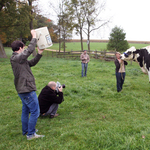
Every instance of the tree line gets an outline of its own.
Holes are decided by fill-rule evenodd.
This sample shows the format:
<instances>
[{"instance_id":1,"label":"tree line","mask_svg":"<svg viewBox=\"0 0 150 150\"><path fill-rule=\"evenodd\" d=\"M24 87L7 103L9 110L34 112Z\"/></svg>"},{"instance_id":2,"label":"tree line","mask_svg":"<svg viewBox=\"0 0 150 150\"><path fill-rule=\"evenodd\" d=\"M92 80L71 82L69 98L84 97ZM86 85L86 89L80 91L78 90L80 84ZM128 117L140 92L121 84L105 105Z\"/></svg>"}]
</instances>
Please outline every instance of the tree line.
<instances>
[{"instance_id":1,"label":"tree line","mask_svg":"<svg viewBox=\"0 0 150 150\"><path fill-rule=\"evenodd\" d=\"M51 35L53 42L57 42L57 32L54 32L54 30L57 30L57 26L53 24L53 21L39 14L36 4L36 0L26 0L22 1L18 0L4 0L0 1L0 57L3 58L7 57L5 53L3 45L4 46L10 46L11 43L15 40L20 40L24 42L25 43L29 43L28 41L32 40L31 39L30 30L33 29L45 26L47 26Z\"/></svg>"},{"instance_id":2,"label":"tree line","mask_svg":"<svg viewBox=\"0 0 150 150\"><path fill-rule=\"evenodd\" d=\"M6 56L3 45L6 46L10 46L11 42L17 39L22 41L27 44L31 40L30 31L31 29L46 26L48 27L52 40L52 42L59 42L59 52L62 47L65 53L66 45L66 39L72 38L72 33L74 29L76 35L80 35L81 49L83 52L83 33L87 35L87 42L89 52L90 50L90 34L95 30L107 25L110 21L110 19L105 18L101 15L105 8L106 3L96 0L60 0L56 9L51 1L49 4L51 8L55 11L57 18L57 22L55 25L52 20L40 15L40 11L37 7L37 0L26 0L22 1L18 0L2 0L0 3L0 57L4 58ZM121 33L125 39L125 34L122 29L120 29ZM109 44L109 48L110 48L112 44ZM112 40L114 38L111 38L111 42Z\"/></svg>"}]
</instances>

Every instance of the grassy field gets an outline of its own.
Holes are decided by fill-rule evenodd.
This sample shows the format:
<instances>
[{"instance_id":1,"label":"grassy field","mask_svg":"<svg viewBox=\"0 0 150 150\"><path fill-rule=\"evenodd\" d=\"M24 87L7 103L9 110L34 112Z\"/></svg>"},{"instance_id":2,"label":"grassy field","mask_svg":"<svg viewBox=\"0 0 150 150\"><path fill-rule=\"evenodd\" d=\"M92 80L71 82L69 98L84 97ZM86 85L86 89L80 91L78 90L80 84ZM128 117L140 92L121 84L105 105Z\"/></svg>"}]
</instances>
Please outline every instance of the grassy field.
<instances>
[{"instance_id":1,"label":"grassy field","mask_svg":"<svg viewBox=\"0 0 150 150\"><path fill-rule=\"evenodd\" d=\"M138 64L134 62L126 67L126 76L123 91L117 94L116 88L115 67L114 62L106 62L99 60L91 59L90 64L89 62L87 77L81 78L81 62L77 60L69 60L47 57L43 57L40 61L32 70L36 80L37 94L38 95L43 87L50 81L58 81L67 86L64 90L64 97L65 101L59 106L58 113L60 114L57 118L51 119L47 118L39 118L36 127L39 131L38 134L43 134L46 136L42 139L36 139L29 141L27 141L25 136L22 136L21 127L21 111L22 103L16 92L13 82L13 76L9 58L12 52L9 48L5 48L8 58L9 59L0 59L0 114L0 150L77 150L150 150L150 101L150 85L148 82L148 76L142 73Z\"/></svg>"},{"instance_id":2,"label":"grassy field","mask_svg":"<svg viewBox=\"0 0 150 150\"><path fill-rule=\"evenodd\" d=\"M70 42L66 43L66 51L70 51L72 50L76 51L79 50L77 51L81 50L81 46L80 42L71 42L69 43ZM107 48L107 43L101 43L95 42L91 42L90 44L91 50L106 50ZM135 46L136 48L140 48L150 45L148 44L139 44L135 43L137 44L131 43L129 44L130 48L131 46ZM59 50L59 44L57 43L53 43L53 46L49 48L52 49ZM83 48L87 50L88 49L87 44L86 42L83 42ZM62 48L61 50L63 50Z\"/></svg>"}]
</instances>

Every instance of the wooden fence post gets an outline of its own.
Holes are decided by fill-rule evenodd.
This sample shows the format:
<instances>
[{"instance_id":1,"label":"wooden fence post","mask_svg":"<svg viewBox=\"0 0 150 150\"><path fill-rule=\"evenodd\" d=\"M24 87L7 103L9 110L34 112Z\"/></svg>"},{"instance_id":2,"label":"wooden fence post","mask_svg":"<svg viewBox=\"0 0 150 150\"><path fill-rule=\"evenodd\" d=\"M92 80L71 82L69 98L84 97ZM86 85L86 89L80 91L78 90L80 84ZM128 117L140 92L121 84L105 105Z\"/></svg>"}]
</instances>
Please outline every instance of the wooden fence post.
<instances>
[{"instance_id":1,"label":"wooden fence post","mask_svg":"<svg viewBox=\"0 0 150 150\"><path fill-rule=\"evenodd\" d=\"M73 58L72 48L71 51L71 57Z\"/></svg>"},{"instance_id":2,"label":"wooden fence post","mask_svg":"<svg viewBox=\"0 0 150 150\"><path fill-rule=\"evenodd\" d=\"M98 58L97 53L97 49L96 52L95 58L97 59Z\"/></svg>"},{"instance_id":3,"label":"wooden fence post","mask_svg":"<svg viewBox=\"0 0 150 150\"><path fill-rule=\"evenodd\" d=\"M104 61L106 58L106 50L104 48Z\"/></svg>"}]
</instances>

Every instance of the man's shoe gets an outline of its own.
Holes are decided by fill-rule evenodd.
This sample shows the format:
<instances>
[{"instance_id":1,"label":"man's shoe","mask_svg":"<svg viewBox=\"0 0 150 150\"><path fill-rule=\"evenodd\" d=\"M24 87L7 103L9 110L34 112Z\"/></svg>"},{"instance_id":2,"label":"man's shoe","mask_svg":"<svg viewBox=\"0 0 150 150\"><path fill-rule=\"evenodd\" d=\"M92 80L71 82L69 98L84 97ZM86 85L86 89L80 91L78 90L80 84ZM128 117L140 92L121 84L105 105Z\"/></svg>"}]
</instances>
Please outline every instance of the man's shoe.
<instances>
[{"instance_id":1,"label":"man's shoe","mask_svg":"<svg viewBox=\"0 0 150 150\"><path fill-rule=\"evenodd\" d=\"M38 131L38 129L35 129L36 134ZM27 133L23 134L24 137L28 132L25 132Z\"/></svg>"},{"instance_id":2,"label":"man's shoe","mask_svg":"<svg viewBox=\"0 0 150 150\"><path fill-rule=\"evenodd\" d=\"M44 117L48 115L45 113L42 114L40 114L40 117Z\"/></svg>"},{"instance_id":3,"label":"man's shoe","mask_svg":"<svg viewBox=\"0 0 150 150\"><path fill-rule=\"evenodd\" d=\"M33 135L27 136L27 140L31 140L35 138L42 138L46 136L44 135L39 135L35 133Z\"/></svg>"},{"instance_id":4,"label":"man's shoe","mask_svg":"<svg viewBox=\"0 0 150 150\"><path fill-rule=\"evenodd\" d=\"M51 119L58 116L60 114L56 114L54 115L50 115L50 117Z\"/></svg>"}]
</instances>

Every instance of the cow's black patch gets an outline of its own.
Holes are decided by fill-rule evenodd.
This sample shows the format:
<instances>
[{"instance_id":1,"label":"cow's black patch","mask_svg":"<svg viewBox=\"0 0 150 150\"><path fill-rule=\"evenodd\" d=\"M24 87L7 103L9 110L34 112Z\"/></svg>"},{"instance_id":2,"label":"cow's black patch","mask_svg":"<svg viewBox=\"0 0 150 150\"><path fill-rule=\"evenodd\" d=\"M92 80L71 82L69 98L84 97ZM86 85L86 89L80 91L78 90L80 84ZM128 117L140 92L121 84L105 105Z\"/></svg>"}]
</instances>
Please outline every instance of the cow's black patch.
<instances>
[{"instance_id":1,"label":"cow's black patch","mask_svg":"<svg viewBox=\"0 0 150 150\"><path fill-rule=\"evenodd\" d=\"M139 63L140 67L143 67L143 60L145 65L146 63L146 67L148 71L149 70L150 64L150 55L147 50L148 49L139 49L141 50L136 50L135 53L138 54L139 52L139 58L138 56L137 60Z\"/></svg>"},{"instance_id":2,"label":"cow's black patch","mask_svg":"<svg viewBox=\"0 0 150 150\"><path fill-rule=\"evenodd\" d=\"M129 56L130 54L131 56L131 52L130 52L125 53Z\"/></svg>"}]
</instances>

